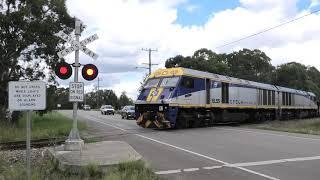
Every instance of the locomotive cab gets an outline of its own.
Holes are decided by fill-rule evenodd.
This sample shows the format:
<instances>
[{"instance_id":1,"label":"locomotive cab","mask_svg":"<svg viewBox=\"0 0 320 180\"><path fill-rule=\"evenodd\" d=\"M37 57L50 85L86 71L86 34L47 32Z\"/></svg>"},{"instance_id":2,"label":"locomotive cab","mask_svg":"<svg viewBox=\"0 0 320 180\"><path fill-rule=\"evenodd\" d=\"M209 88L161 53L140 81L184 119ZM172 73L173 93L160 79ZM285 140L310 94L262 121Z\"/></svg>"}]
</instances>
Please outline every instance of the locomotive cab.
<instances>
[{"instance_id":1,"label":"locomotive cab","mask_svg":"<svg viewBox=\"0 0 320 180\"><path fill-rule=\"evenodd\" d=\"M143 127L152 128L170 128L174 126L175 121L177 113L177 108L168 106L177 95L177 87L180 81L181 76L166 76L164 77L150 77L143 86L141 91L136 102L135 109L137 120L137 124Z\"/></svg>"},{"instance_id":2,"label":"locomotive cab","mask_svg":"<svg viewBox=\"0 0 320 180\"><path fill-rule=\"evenodd\" d=\"M181 77L177 76L175 77L151 78L145 83L140 94L138 98L138 101L144 101L147 103L157 103L162 102L166 100L168 100L173 96L180 78Z\"/></svg>"}]
</instances>

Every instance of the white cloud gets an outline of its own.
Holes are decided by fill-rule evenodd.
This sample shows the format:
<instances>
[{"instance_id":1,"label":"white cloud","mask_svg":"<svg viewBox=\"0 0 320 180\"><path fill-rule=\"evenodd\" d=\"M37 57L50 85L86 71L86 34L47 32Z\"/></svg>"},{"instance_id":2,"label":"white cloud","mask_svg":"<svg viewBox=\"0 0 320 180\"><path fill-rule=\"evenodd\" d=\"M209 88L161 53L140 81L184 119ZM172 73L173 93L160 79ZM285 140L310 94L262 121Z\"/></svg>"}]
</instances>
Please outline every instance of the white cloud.
<instances>
[{"instance_id":1,"label":"white cloud","mask_svg":"<svg viewBox=\"0 0 320 180\"><path fill-rule=\"evenodd\" d=\"M280 48L270 48L268 47L260 49L264 50L267 54L271 54L272 59L276 59L276 63L274 64L280 64L288 62L295 61L304 64L311 65L315 65L319 70L319 63L315 63L318 61L316 56L319 48L316 46L319 46L319 41L315 40L305 41L307 42L298 43L292 42L285 45ZM303 47L303 50L300 48Z\"/></svg>"},{"instance_id":2,"label":"white cloud","mask_svg":"<svg viewBox=\"0 0 320 180\"><path fill-rule=\"evenodd\" d=\"M227 51L228 52L239 48L256 48L264 50L273 59L272 63L275 65L290 61L298 61L304 64L316 66L320 70L320 64L317 63L318 59L316 51L317 47L316 42L320 43L320 24L315 22L320 21L320 16L316 13L298 21L270 31L246 40L240 42L233 45L217 49L217 51L223 52ZM255 12L250 9L246 9L242 7L237 8L233 10L225 11L216 14L207 24L207 31L212 33L211 29L215 29L214 33L221 38L217 41L212 41L212 43L217 42L221 45L231 41L236 40L287 21L290 19L297 18L309 13L308 10L297 12L292 16L288 18L286 13L279 13L277 5L275 8L271 8L266 11ZM222 23L223 20L231 24L226 24ZM232 23L236 28L230 28Z\"/></svg>"},{"instance_id":3,"label":"white cloud","mask_svg":"<svg viewBox=\"0 0 320 180\"><path fill-rule=\"evenodd\" d=\"M289 10L296 9L296 2L297 4L298 0L240 0L241 5L245 8L251 10L264 10L276 8L284 9Z\"/></svg>"},{"instance_id":4,"label":"white cloud","mask_svg":"<svg viewBox=\"0 0 320 180\"><path fill-rule=\"evenodd\" d=\"M320 0L311 0L311 3L309 7L312 8L317 6L320 5Z\"/></svg>"},{"instance_id":5,"label":"white cloud","mask_svg":"<svg viewBox=\"0 0 320 180\"><path fill-rule=\"evenodd\" d=\"M113 88L114 89L118 89L118 91L116 91L117 96L120 96L122 91L126 91L127 95L133 99L135 100L137 97L137 93L140 86L140 82L138 81L128 81L130 82L123 83L119 83L114 85Z\"/></svg>"},{"instance_id":6,"label":"white cloud","mask_svg":"<svg viewBox=\"0 0 320 180\"><path fill-rule=\"evenodd\" d=\"M175 23L177 16L177 7L182 6L187 7L188 0L112 0L108 1L94 0L89 1L83 0L67 0L67 6L71 14L80 18L88 27L83 36L84 38L96 32L100 39L88 45L89 48L97 52L100 56L96 63L103 74L104 78L109 76L112 81L104 82L106 87L112 87L118 94L125 89L131 97L135 98L139 83L146 71L134 69L142 63L147 62L148 54L140 48L156 48L159 52L153 52L152 56L153 62L161 65L153 68L163 67L165 60L178 54L190 55L199 48L208 48L220 53L246 48L257 48L265 51L273 60L274 65L290 61L297 61L307 65L312 65L320 69L317 52L320 42L320 18L320 14L314 14L296 22L240 42L236 44L220 48L216 47L281 23L293 18L309 13L309 8L299 12L297 5L298 0L240 0L240 6L233 9L228 9L213 13L204 25L196 26L183 26ZM93 61L81 54L81 63L88 63ZM319 0L311 0L310 7L319 4ZM74 56L68 56L70 62Z\"/></svg>"}]
</instances>

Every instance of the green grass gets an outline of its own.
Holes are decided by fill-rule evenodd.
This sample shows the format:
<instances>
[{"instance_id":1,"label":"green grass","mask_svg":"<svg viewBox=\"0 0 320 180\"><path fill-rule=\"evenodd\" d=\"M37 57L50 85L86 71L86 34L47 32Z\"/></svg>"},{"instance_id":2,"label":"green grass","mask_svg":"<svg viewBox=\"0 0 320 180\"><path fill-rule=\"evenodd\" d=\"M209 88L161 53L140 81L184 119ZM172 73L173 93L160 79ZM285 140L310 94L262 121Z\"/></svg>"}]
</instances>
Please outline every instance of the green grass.
<instances>
[{"instance_id":1,"label":"green grass","mask_svg":"<svg viewBox=\"0 0 320 180\"><path fill-rule=\"evenodd\" d=\"M99 138L84 138L84 142L87 143L93 143L99 142L103 141Z\"/></svg>"},{"instance_id":2,"label":"green grass","mask_svg":"<svg viewBox=\"0 0 320 180\"><path fill-rule=\"evenodd\" d=\"M43 160L32 167L32 180L45 179L53 179L51 180L59 179L63 180L66 179L70 180L87 179L115 180L160 180L160 178L156 175L148 168L145 165L143 161L129 162L120 164L114 167L104 170L99 169L96 165L93 164L86 167L78 174L73 174L66 172L61 171L57 168L58 166L55 162L48 160ZM0 159L0 179L25 179L26 175L24 170L25 166L20 162L10 166L5 161Z\"/></svg>"},{"instance_id":3,"label":"green grass","mask_svg":"<svg viewBox=\"0 0 320 180\"><path fill-rule=\"evenodd\" d=\"M261 124L253 125L248 126L260 129L271 130L289 132L296 133L311 134L316 135L320 135L320 118L316 118L312 119L293 120L287 121L274 121L266 122Z\"/></svg>"},{"instance_id":4,"label":"green grass","mask_svg":"<svg viewBox=\"0 0 320 180\"><path fill-rule=\"evenodd\" d=\"M137 161L135 162L129 162L120 164L112 169L111 170L104 178L106 180L160 180L160 177L156 175L148 168L147 169L143 161Z\"/></svg>"},{"instance_id":5,"label":"green grass","mask_svg":"<svg viewBox=\"0 0 320 180\"><path fill-rule=\"evenodd\" d=\"M55 138L64 137L68 135L72 127L72 120L56 112L52 112L41 116L35 113L32 114L32 139ZM19 141L25 140L26 136L26 115L19 119L19 122L15 125L4 123L0 123L0 142L4 142ZM86 129L86 125L82 122L78 122L78 127L80 131Z\"/></svg>"}]
</instances>

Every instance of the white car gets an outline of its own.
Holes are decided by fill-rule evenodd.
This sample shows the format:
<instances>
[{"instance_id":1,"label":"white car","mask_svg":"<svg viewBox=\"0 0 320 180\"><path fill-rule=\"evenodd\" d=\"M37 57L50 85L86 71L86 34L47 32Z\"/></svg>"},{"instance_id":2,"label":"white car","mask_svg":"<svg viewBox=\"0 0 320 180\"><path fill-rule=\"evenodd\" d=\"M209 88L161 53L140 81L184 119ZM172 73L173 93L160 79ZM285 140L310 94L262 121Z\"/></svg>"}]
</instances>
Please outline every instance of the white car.
<instances>
[{"instance_id":1,"label":"white car","mask_svg":"<svg viewBox=\"0 0 320 180\"><path fill-rule=\"evenodd\" d=\"M100 109L101 113L101 114L105 115L109 114L107 115L112 115L110 114L114 115L115 111L113 107L110 105L102 105Z\"/></svg>"},{"instance_id":2,"label":"white car","mask_svg":"<svg viewBox=\"0 0 320 180\"><path fill-rule=\"evenodd\" d=\"M91 110L91 107L88 105L84 105L83 108L83 110Z\"/></svg>"}]
</instances>

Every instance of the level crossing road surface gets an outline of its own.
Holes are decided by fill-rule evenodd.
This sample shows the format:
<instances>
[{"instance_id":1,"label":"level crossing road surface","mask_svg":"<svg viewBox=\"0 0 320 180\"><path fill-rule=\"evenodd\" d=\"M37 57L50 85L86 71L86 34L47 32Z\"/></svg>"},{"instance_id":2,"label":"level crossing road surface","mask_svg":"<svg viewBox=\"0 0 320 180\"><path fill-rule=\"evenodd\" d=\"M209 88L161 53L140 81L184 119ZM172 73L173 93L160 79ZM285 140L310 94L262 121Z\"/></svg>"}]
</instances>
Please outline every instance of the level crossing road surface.
<instances>
[{"instance_id":1,"label":"level crossing road surface","mask_svg":"<svg viewBox=\"0 0 320 180\"><path fill-rule=\"evenodd\" d=\"M116 140L125 141L131 145L143 158L157 174L166 179L181 180L187 179L208 180L261 180L265 179L278 180L320 180L320 137L316 136L287 133L227 126L220 126L204 128L173 130L161 130L145 129L137 126L134 120L127 120L121 119L120 115L101 115L99 111L83 111L78 111L79 120L84 121L88 124L89 130L87 135L100 136L105 136L104 140ZM72 111L59 111L72 118Z\"/></svg>"}]
</instances>

